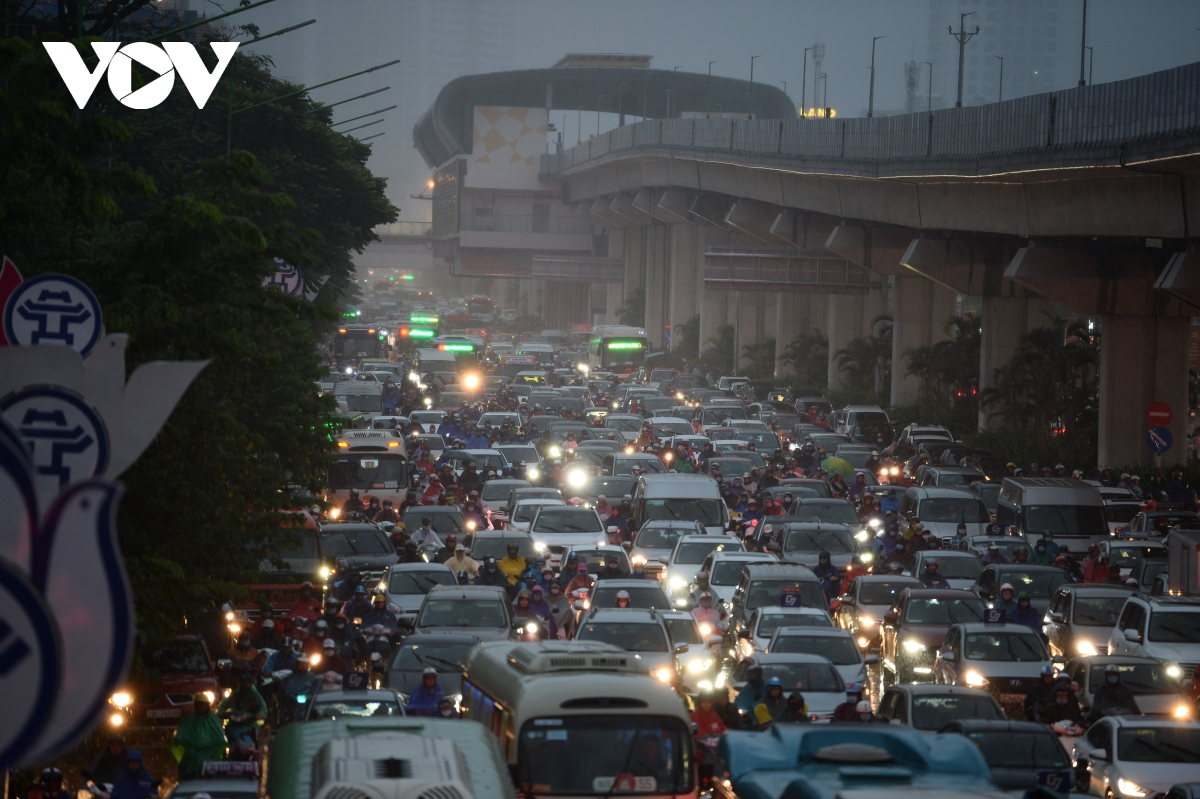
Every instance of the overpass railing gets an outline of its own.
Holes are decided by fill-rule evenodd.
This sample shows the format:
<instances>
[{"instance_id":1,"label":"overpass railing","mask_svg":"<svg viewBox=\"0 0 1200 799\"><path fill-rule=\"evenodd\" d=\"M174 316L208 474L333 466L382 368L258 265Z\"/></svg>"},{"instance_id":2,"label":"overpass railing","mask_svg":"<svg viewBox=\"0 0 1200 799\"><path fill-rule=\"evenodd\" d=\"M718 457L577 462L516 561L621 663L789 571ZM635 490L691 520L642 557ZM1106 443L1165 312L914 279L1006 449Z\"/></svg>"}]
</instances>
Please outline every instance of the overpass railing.
<instances>
[{"instance_id":1,"label":"overpass railing","mask_svg":"<svg viewBox=\"0 0 1200 799\"><path fill-rule=\"evenodd\" d=\"M546 177L616 152L638 148L687 148L790 157L872 162L931 159L977 159L1043 151L1106 147L1197 132L1200 127L1200 62L1117 82L1075 88L972 107L940 109L932 112L873 118L806 118L786 120L692 119L649 120L617 128L572 148L542 156L541 173Z\"/></svg>"},{"instance_id":2,"label":"overpass railing","mask_svg":"<svg viewBox=\"0 0 1200 799\"><path fill-rule=\"evenodd\" d=\"M823 293L866 293L870 288L871 274L867 269L826 251L802 251L760 248L728 247L709 247L704 254L704 281L706 288L727 291L759 291L782 292L819 291Z\"/></svg>"}]
</instances>

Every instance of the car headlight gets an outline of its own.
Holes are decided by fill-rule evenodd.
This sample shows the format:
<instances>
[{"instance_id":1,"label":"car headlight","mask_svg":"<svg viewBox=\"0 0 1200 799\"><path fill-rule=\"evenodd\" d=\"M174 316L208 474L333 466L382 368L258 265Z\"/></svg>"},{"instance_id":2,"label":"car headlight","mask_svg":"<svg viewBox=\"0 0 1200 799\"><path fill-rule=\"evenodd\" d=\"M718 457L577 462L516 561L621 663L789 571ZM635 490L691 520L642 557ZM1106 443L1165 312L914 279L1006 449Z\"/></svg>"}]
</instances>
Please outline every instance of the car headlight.
<instances>
[{"instance_id":1,"label":"car headlight","mask_svg":"<svg viewBox=\"0 0 1200 799\"><path fill-rule=\"evenodd\" d=\"M927 648L923 643L915 640L907 640L903 642L904 649L911 653L915 653L923 651Z\"/></svg>"},{"instance_id":2,"label":"car headlight","mask_svg":"<svg viewBox=\"0 0 1200 799\"><path fill-rule=\"evenodd\" d=\"M680 576L670 576L668 583L672 590L676 590L685 587L689 582Z\"/></svg>"},{"instance_id":3,"label":"car headlight","mask_svg":"<svg viewBox=\"0 0 1200 799\"><path fill-rule=\"evenodd\" d=\"M707 623L703 623L699 625L699 629L702 636L707 637L713 633L713 626Z\"/></svg>"},{"instance_id":4,"label":"car headlight","mask_svg":"<svg viewBox=\"0 0 1200 799\"><path fill-rule=\"evenodd\" d=\"M531 480L535 480L539 479L540 475L540 471L536 468L530 468L526 470L526 476Z\"/></svg>"},{"instance_id":5,"label":"car headlight","mask_svg":"<svg viewBox=\"0 0 1200 799\"><path fill-rule=\"evenodd\" d=\"M1180 704L1174 708L1173 713L1174 718L1179 719L1185 719L1190 718L1191 710L1187 704Z\"/></svg>"},{"instance_id":6,"label":"car headlight","mask_svg":"<svg viewBox=\"0 0 1200 799\"><path fill-rule=\"evenodd\" d=\"M873 528L878 528L882 526L881 520L877 518L872 518L868 521L868 525Z\"/></svg>"},{"instance_id":7,"label":"car headlight","mask_svg":"<svg viewBox=\"0 0 1200 799\"><path fill-rule=\"evenodd\" d=\"M653 672L653 676L660 681L664 683L670 683L674 675L672 670L664 667Z\"/></svg>"},{"instance_id":8,"label":"car headlight","mask_svg":"<svg viewBox=\"0 0 1200 799\"><path fill-rule=\"evenodd\" d=\"M864 637L860 637L856 640L860 648L866 648L869 644L869 640Z\"/></svg>"},{"instance_id":9,"label":"car headlight","mask_svg":"<svg viewBox=\"0 0 1200 799\"><path fill-rule=\"evenodd\" d=\"M697 658L690 661L687 666L688 671L694 673L704 671L712 667L713 663L713 659L703 659Z\"/></svg>"},{"instance_id":10,"label":"car headlight","mask_svg":"<svg viewBox=\"0 0 1200 799\"><path fill-rule=\"evenodd\" d=\"M698 688L702 691L709 691L713 690L713 685L712 681L706 680L702 680L697 683Z\"/></svg>"},{"instance_id":11,"label":"car headlight","mask_svg":"<svg viewBox=\"0 0 1200 799\"><path fill-rule=\"evenodd\" d=\"M874 627L878 622L872 617L865 615L859 615L858 619L860 626L868 629ZM908 643L916 643L914 642L906 642L906 647Z\"/></svg>"},{"instance_id":12,"label":"car headlight","mask_svg":"<svg viewBox=\"0 0 1200 799\"><path fill-rule=\"evenodd\" d=\"M562 451L560 447L556 446L551 446L548 451L550 457L557 458L562 455Z\"/></svg>"},{"instance_id":13,"label":"car headlight","mask_svg":"<svg viewBox=\"0 0 1200 799\"><path fill-rule=\"evenodd\" d=\"M1098 651L1096 647L1092 642L1085 640L1081 640L1077 642L1076 647L1078 653L1083 656L1094 656L1098 655Z\"/></svg>"},{"instance_id":14,"label":"car headlight","mask_svg":"<svg viewBox=\"0 0 1200 799\"><path fill-rule=\"evenodd\" d=\"M545 552L547 548L546 544L542 542L534 542L534 548L539 552Z\"/></svg>"},{"instance_id":15,"label":"car headlight","mask_svg":"<svg viewBox=\"0 0 1200 799\"><path fill-rule=\"evenodd\" d=\"M322 566L319 570L320 577L323 581L327 581L331 573L331 571L328 566Z\"/></svg>"},{"instance_id":16,"label":"car headlight","mask_svg":"<svg viewBox=\"0 0 1200 799\"><path fill-rule=\"evenodd\" d=\"M1144 797L1148 792L1147 790L1136 783L1122 778L1118 778L1117 783L1118 791L1123 795L1133 797Z\"/></svg>"},{"instance_id":17,"label":"car headlight","mask_svg":"<svg viewBox=\"0 0 1200 799\"><path fill-rule=\"evenodd\" d=\"M533 621L528 621L525 625L525 633L536 633L539 629L537 623Z\"/></svg>"},{"instance_id":18,"label":"car headlight","mask_svg":"<svg viewBox=\"0 0 1200 799\"><path fill-rule=\"evenodd\" d=\"M119 692L112 695L110 701L115 707L122 708L129 706L132 702L132 698L130 694L126 692Z\"/></svg>"},{"instance_id":19,"label":"car headlight","mask_svg":"<svg viewBox=\"0 0 1200 799\"><path fill-rule=\"evenodd\" d=\"M584 486L587 481L587 475L582 469L576 469L567 473L567 481L570 486L577 488Z\"/></svg>"},{"instance_id":20,"label":"car headlight","mask_svg":"<svg viewBox=\"0 0 1200 799\"><path fill-rule=\"evenodd\" d=\"M638 554L632 557L631 560L632 565L636 566L640 565L644 566L647 562L647 559L644 555Z\"/></svg>"},{"instance_id":21,"label":"car headlight","mask_svg":"<svg viewBox=\"0 0 1200 799\"><path fill-rule=\"evenodd\" d=\"M216 700L216 695L212 690L207 690L202 692L204 696L208 699L210 706L215 704Z\"/></svg>"},{"instance_id":22,"label":"car headlight","mask_svg":"<svg viewBox=\"0 0 1200 799\"><path fill-rule=\"evenodd\" d=\"M969 685L975 687L980 687L987 684L987 680L977 672L972 670L966 672L965 677L965 682Z\"/></svg>"},{"instance_id":23,"label":"car headlight","mask_svg":"<svg viewBox=\"0 0 1200 799\"><path fill-rule=\"evenodd\" d=\"M873 561L874 557L873 553L869 552L864 552L860 554L860 560L864 563L869 563Z\"/></svg>"},{"instance_id":24,"label":"car headlight","mask_svg":"<svg viewBox=\"0 0 1200 799\"><path fill-rule=\"evenodd\" d=\"M726 675L724 671L718 673L715 683L715 688L723 688L726 683Z\"/></svg>"},{"instance_id":25,"label":"car headlight","mask_svg":"<svg viewBox=\"0 0 1200 799\"><path fill-rule=\"evenodd\" d=\"M1181 669L1178 665L1172 664L1165 669L1168 676L1174 678L1178 678L1183 674Z\"/></svg>"},{"instance_id":26,"label":"car headlight","mask_svg":"<svg viewBox=\"0 0 1200 799\"><path fill-rule=\"evenodd\" d=\"M864 542L868 540L869 536L866 530L864 529L856 533L854 537L856 541L860 542Z\"/></svg>"}]
</instances>

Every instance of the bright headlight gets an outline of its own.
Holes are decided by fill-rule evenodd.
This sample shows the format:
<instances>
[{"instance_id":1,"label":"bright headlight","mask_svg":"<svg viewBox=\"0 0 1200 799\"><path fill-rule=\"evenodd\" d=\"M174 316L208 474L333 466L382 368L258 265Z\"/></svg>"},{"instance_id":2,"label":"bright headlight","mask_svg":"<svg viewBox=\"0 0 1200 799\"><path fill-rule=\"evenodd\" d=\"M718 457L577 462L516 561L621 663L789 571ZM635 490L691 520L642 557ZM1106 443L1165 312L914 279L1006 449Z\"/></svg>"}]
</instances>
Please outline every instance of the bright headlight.
<instances>
[{"instance_id":1,"label":"bright headlight","mask_svg":"<svg viewBox=\"0 0 1200 799\"><path fill-rule=\"evenodd\" d=\"M701 635L707 637L713 633L713 628L710 624L706 623L699 624L699 628Z\"/></svg>"},{"instance_id":2,"label":"bright headlight","mask_svg":"<svg viewBox=\"0 0 1200 799\"><path fill-rule=\"evenodd\" d=\"M926 646L921 642L913 640L907 640L903 642L904 649L909 652L916 653L925 650Z\"/></svg>"},{"instance_id":3,"label":"bright headlight","mask_svg":"<svg viewBox=\"0 0 1200 799\"><path fill-rule=\"evenodd\" d=\"M427 397L425 398L424 399L424 405L428 408L432 406L432 399Z\"/></svg>"},{"instance_id":4,"label":"bright headlight","mask_svg":"<svg viewBox=\"0 0 1200 799\"><path fill-rule=\"evenodd\" d=\"M1180 704L1174 708L1173 713L1174 718L1179 719L1186 719L1190 717L1191 709L1185 704Z\"/></svg>"},{"instance_id":5,"label":"bright headlight","mask_svg":"<svg viewBox=\"0 0 1200 799\"><path fill-rule=\"evenodd\" d=\"M551 446L548 451L550 457L556 458L562 456L562 451L560 447L556 446Z\"/></svg>"},{"instance_id":6,"label":"bright headlight","mask_svg":"<svg viewBox=\"0 0 1200 799\"><path fill-rule=\"evenodd\" d=\"M856 533L854 537L856 541L860 542L864 542L868 540L869 536L865 529Z\"/></svg>"},{"instance_id":7,"label":"bright headlight","mask_svg":"<svg viewBox=\"0 0 1200 799\"><path fill-rule=\"evenodd\" d=\"M464 376L462 382L464 386L469 389L474 389L479 387L480 383L480 377L476 374L471 373Z\"/></svg>"},{"instance_id":8,"label":"bright headlight","mask_svg":"<svg viewBox=\"0 0 1200 799\"><path fill-rule=\"evenodd\" d=\"M416 383L420 381L420 375L414 371L409 373L408 378L412 382Z\"/></svg>"},{"instance_id":9,"label":"bright headlight","mask_svg":"<svg viewBox=\"0 0 1200 799\"><path fill-rule=\"evenodd\" d=\"M328 566L322 566L319 571L320 576L323 581L328 580L331 572Z\"/></svg>"},{"instance_id":10,"label":"bright headlight","mask_svg":"<svg viewBox=\"0 0 1200 799\"><path fill-rule=\"evenodd\" d=\"M132 702L132 698L130 694L125 692L119 692L112 695L110 702L115 706L121 708L129 706Z\"/></svg>"},{"instance_id":11,"label":"bright headlight","mask_svg":"<svg viewBox=\"0 0 1200 799\"><path fill-rule=\"evenodd\" d=\"M632 556L631 561L632 565L636 566L641 565L645 565L647 561L646 557L640 554Z\"/></svg>"},{"instance_id":12,"label":"bright headlight","mask_svg":"<svg viewBox=\"0 0 1200 799\"><path fill-rule=\"evenodd\" d=\"M860 558L863 563L870 563L874 557L873 553L869 552L864 552L860 554Z\"/></svg>"},{"instance_id":13,"label":"bright headlight","mask_svg":"<svg viewBox=\"0 0 1200 799\"><path fill-rule=\"evenodd\" d=\"M1147 794L1147 790L1136 783L1120 777L1117 782L1117 786L1120 793L1125 796L1134 797L1143 797Z\"/></svg>"},{"instance_id":14,"label":"bright headlight","mask_svg":"<svg viewBox=\"0 0 1200 799\"><path fill-rule=\"evenodd\" d=\"M1076 648L1079 654L1083 656L1094 656L1098 655L1098 651L1096 647L1092 642L1085 640L1081 640L1076 643Z\"/></svg>"},{"instance_id":15,"label":"bright headlight","mask_svg":"<svg viewBox=\"0 0 1200 799\"><path fill-rule=\"evenodd\" d=\"M858 620L861 626L868 629L874 627L877 623L874 618L866 615L859 615ZM914 642L905 642L909 644Z\"/></svg>"},{"instance_id":16,"label":"bright headlight","mask_svg":"<svg viewBox=\"0 0 1200 799\"><path fill-rule=\"evenodd\" d=\"M526 470L527 477L531 480L537 480L540 475L540 471L536 468L530 468Z\"/></svg>"},{"instance_id":17,"label":"bright headlight","mask_svg":"<svg viewBox=\"0 0 1200 799\"><path fill-rule=\"evenodd\" d=\"M709 691L713 690L713 685L711 681L706 680L702 680L697 683L698 687L702 691Z\"/></svg>"},{"instance_id":18,"label":"bright headlight","mask_svg":"<svg viewBox=\"0 0 1200 799\"><path fill-rule=\"evenodd\" d=\"M965 680L968 685L976 687L981 687L987 683L986 679L981 676L978 672L972 670L965 673Z\"/></svg>"},{"instance_id":19,"label":"bright headlight","mask_svg":"<svg viewBox=\"0 0 1200 799\"><path fill-rule=\"evenodd\" d=\"M671 589L679 589L684 587L687 585L687 581L683 578L678 576L672 576L669 580L669 585Z\"/></svg>"},{"instance_id":20,"label":"bright headlight","mask_svg":"<svg viewBox=\"0 0 1200 799\"><path fill-rule=\"evenodd\" d=\"M868 522L868 526L875 528L879 528L882 524L880 519L876 518L871 518Z\"/></svg>"},{"instance_id":21,"label":"bright headlight","mask_svg":"<svg viewBox=\"0 0 1200 799\"><path fill-rule=\"evenodd\" d=\"M673 674L672 670L664 667L657 670L652 674L660 681L666 683L670 683L674 675Z\"/></svg>"},{"instance_id":22,"label":"bright headlight","mask_svg":"<svg viewBox=\"0 0 1200 799\"><path fill-rule=\"evenodd\" d=\"M541 542L534 542L534 548L539 552L545 552L547 547L545 543Z\"/></svg>"},{"instance_id":23,"label":"bright headlight","mask_svg":"<svg viewBox=\"0 0 1200 799\"><path fill-rule=\"evenodd\" d=\"M537 623L533 621L530 621L525 624L525 631L528 633L535 633L539 630Z\"/></svg>"},{"instance_id":24,"label":"bright headlight","mask_svg":"<svg viewBox=\"0 0 1200 799\"><path fill-rule=\"evenodd\" d=\"M202 692L207 699L210 705L215 705L216 695L212 690L207 690Z\"/></svg>"},{"instance_id":25,"label":"bright headlight","mask_svg":"<svg viewBox=\"0 0 1200 799\"><path fill-rule=\"evenodd\" d=\"M690 661L687 665L687 670L690 672L695 673L703 671L711 667L713 662L713 659L703 659L697 658Z\"/></svg>"},{"instance_id":26,"label":"bright headlight","mask_svg":"<svg viewBox=\"0 0 1200 799\"><path fill-rule=\"evenodd\" d=\"M1172 664L1167 667L1166 670L1167 675L1173 678L1178 678L1182 675L1182 671L1179 666Z\"/></svg>"},{"instance_id":27,"label":"bright headlight","mask_svg":"<svg viewBox=\"0 0 1200 799\"><path fill-rule=\"evenodd\" d=\"M587 474L581 469L575 469L577 470L572 470L567 473L567 481L569 485L575 488L579 488L585 485L587 481Z\"/></svg>"}]
</instances>

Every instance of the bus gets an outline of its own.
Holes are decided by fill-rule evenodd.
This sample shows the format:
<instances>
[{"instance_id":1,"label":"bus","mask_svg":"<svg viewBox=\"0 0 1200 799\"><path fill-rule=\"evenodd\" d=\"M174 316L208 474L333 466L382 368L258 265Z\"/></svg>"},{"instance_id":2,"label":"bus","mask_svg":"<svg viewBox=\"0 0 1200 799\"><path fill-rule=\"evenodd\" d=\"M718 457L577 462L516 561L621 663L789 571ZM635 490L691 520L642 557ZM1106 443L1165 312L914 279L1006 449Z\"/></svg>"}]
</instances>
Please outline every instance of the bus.
<instances>
[{"instance_id":1,"label":"bus","mask_svg":"<svg viewBox=\"0 0 1200 799\"><path fill-rule=\"evenodd\" d=\"M468 297L467 302L468 315L473 319L478 319L482 317L490 317L494 320L494 305L491 297L480 295L473 295Z\"/></svg>"},{"instance_id":2,"label":"bus","mask_svg":"<svg viewBox=\"0 0 1200 799\"><path fill-rule=\"evenodd\" d=\"M644 362L650 344L644 329L628 326L598 326L594 328L589 347L589 364L591 371L609 371L622 376L627 376L638 370Z\"/></svg>"},{"instance_id":3,"label":"bus","mask_svg":"<svg viewBox=\"0 0 1200 799\"><path fill-rule=\"evenodd\" d=\"M385 357L386 335L383 330L373 326L361 325L344 325L338 327L333 342L333 353L342 365L353 365L365 358L376 358Z\"/></svg>"},{"instance_id":4,"label":"bus","mask_svg":"<svg viewBox=\"0 0 1200 799\"><path fill-rule=\"evenodd\" d=\"M601 642L550 641L534 644L507 641L478 644L468 652L461 700L462 716L480 722L495 735L522 796L608 797L613 794L670 797L698 797L689 715L678 693L649 674L638 656Z\"/></svg>"},{"instance_id":5,"label":"bus","mask_svg":"<svg viewBox=\"0 0 1200 799\"><path fill-rule=\"evenodd\" d=\"M451 335L438 337L431 342L431 347L441 352L453 355L457 363L459 370L477 367L484 350L482 342L476 338L464 336Z\"/></svg>"},{"instance_id":6,"label":"bus","mask_svg":"<svg viewBox=\"0 0 1200 799\"><path fill-rule=\"evenodd\" d=\"M368 496L378 496L381 500L390 499L397 508L405 497L408 485L409 463L401 430L387 429L345 430L338 439L336 456L327 473L328 488L324 499L340 508L349 497L351 489L357 490L365 506Z\"/></svg>"}]
</instances>

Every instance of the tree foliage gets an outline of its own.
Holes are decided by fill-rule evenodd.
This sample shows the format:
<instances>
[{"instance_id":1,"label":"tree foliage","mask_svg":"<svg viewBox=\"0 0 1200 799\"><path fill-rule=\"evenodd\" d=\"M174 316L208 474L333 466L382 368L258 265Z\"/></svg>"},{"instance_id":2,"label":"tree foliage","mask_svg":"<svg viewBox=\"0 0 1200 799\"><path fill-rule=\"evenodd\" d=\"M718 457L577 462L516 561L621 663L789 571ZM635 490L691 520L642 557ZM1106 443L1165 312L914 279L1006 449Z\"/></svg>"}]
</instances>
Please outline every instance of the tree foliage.
<instances>
[{"instance_id":1,"label":"tree foliage","mask_svg":"<svg viewBox=\"0 0 1200 799\"><path fill-rule=\"evenodd\" d=\"M672 349L673 353L689 361L694 361L699 358L700 342L700 317L697 313L689 320L679 325L673 332L674 345Z\"/></svg>"},{"instance_id":2,"label":"tree foliage","mask_svg":"<svg viewBox=\"0 0 1200 799\"><path fill-rule=\"evenodd\" d=\"M769 380L774 376L776 339L772 337L757 340L743 347L738 366L739 374L758 380Z\"/></svg>"},{"instance_id":3,"label":"tree foliage","mask_svg":"<svg viewBox=\"0 0 1200 799\"><path fill-rule=\"evenodd\" d=\"M735 348L736 344L736 332L733 325L724 325L714 330L714 335L707 340L705 349L701 352L700 359L703 368L718 375L727 375L733 373Z\"/></svg>"},{"instance_id":4,"label":"tree foliage","mask_svg":"<svg viewBox=\"0 0 1200 799\"><path fill-rule=\"evenodd\" d=\"M791 379L796 385L813 387L824 386L827 382L829 340L826 332L815 327L799 334L785 349L782 360L789 365L795 376Z\"/></svg>"},{"instance_id":5,"label":"tree foliage","mask_svg":"<svg viewBox=\"0 0 1200 799\"><path fill-rule=\"evenodd\" d=\"M645 322L645 310L646 294L644 290L639 288L631 292L625 300L619 311L618 316L621 324L636 327L643 327Z\"/></svg>"},{"instance_id":6,"label":"tree foliage","mask_svg":"<svg viewBox=\"0 0 1200 799\"><path fill-rule=\"evenodd\" d=\"M889 317L877 317L873 322L874 331L871 335L850 340L845 347L835 352L835 360L840 371L845 375L842 389L835 393L839 401L862 403L884 402L890 394L892 339L892 323ZM876 390L876 374L881 367L883 371L882 390L878 396Z\"/></svg>"}]
</instances>

